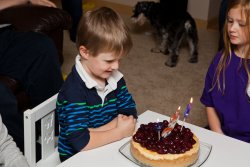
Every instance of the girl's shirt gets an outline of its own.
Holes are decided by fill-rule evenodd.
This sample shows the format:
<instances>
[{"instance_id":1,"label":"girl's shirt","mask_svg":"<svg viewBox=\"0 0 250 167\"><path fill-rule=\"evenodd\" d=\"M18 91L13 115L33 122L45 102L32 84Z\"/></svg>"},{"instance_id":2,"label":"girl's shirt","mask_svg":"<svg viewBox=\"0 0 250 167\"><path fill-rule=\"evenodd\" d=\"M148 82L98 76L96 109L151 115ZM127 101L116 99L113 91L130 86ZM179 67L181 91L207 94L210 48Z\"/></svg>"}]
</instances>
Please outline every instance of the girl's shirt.
<instances>
[{"instance_id":1,"label":"girl's shirt","mask_svg":"<svg viewBox=\"0 0 250 167\"><path fill-rule=\"evenodd\" d=\"M225 89L224 94L218 89L217 84L211 92L210 90L212 87L214 77L216 69L222 53L220 51L215 57L208 70L205 81L205 86L200 101L207 107L211 107L215 108L221 123L221 127L224 133L227 135L240 140L245 141L250 143L250 97L246 92L246 88L248 84L248 79L246 71L244 69L241 58L237 56L233 53L231 58L230 63L227 67L225 73ZM220 77L221 87L223 90L222 77ZM248 60L248 65L250 62L250 60Z\"/></svg>"},{"instance_id":2,"label":"girl's shirt","mask_svg":"<svg viewBox=\"0 0 250 167\"><path fill-rule=\"evenodd\" d=\"M118 114L133 115L136 119L137 115L136 106L134 101L126 86L125 81L122 74L118 71L114 71L110 78L107 79L107 84L104 89L99 88L95 81L89 76L76 59L76 64L73 68L70 74L59 92L57 102L57 111L59 119L60 129L60 133L59 137L58 148L61 160L63 161L67 159L84 148L88 144L90 137L88 128L96 128L102 126L106 124L115 118Z\"/></svg>"}]
</instances>

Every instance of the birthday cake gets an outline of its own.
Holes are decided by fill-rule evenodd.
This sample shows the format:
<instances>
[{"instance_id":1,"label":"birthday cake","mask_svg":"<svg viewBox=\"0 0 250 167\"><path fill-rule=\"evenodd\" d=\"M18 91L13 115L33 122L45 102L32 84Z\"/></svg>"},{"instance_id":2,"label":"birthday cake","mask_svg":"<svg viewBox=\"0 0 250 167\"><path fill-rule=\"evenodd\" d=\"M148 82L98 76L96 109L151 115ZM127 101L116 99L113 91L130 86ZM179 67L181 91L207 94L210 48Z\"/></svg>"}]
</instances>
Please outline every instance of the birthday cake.
<instances>
[{"instance_id":1,"label":"birthday cake","mask_svg":"<svg viewBox=\"0 0 250 167\"><path fill-rule=\"evenodd\" d=\"M162 122L158 122L146 124L141 125L133 136L131 142L131 148L130 148L132 156L141 163L148 166L157 167L186 167L190 165L195 163L198 158L199 152L199 141L197 137L192 133L190 129L175 122L174 127L171 129L171 120L169 121L165 120ZM170 129L171 131L167 130Z\"/></svg>"}]
</instances>

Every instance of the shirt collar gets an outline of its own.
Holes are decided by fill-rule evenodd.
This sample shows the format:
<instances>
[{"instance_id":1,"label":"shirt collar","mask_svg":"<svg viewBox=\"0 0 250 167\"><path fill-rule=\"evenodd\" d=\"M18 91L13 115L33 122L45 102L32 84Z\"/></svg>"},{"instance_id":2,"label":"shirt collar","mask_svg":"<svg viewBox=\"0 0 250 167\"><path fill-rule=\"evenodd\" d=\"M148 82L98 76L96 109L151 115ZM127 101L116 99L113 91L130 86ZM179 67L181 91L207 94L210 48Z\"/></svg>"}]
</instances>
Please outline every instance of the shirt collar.
<instances>
[{"instance_id":1,"label":"shirt collar","mask_svg":"<svg viewBox=\"0 0 250 167\"><path fill-rule=\"evenodd\" d=\"M75 64L76 70L81 78L85 83L87 88L90 89L94 87L97 89L101 89L100 87L94 79L90 77L90 76L83 67L83 66L80 61L81 58L79 54L78 54L75 59ZM123 76L123 74L117 70L114 70L111 75L107 80L108 85L114 90L117 88L117 83Z\"/></svg>"},{"instance_id":2,"label":"shirt collar","mask_svg":"<svg viewBox=\"0 0 250 167\"><path fill-rule=\"evenodd\" d=\"M250 98L250 83L248 83L247 89L247 93Z\"/></svg>"}]
</instances>

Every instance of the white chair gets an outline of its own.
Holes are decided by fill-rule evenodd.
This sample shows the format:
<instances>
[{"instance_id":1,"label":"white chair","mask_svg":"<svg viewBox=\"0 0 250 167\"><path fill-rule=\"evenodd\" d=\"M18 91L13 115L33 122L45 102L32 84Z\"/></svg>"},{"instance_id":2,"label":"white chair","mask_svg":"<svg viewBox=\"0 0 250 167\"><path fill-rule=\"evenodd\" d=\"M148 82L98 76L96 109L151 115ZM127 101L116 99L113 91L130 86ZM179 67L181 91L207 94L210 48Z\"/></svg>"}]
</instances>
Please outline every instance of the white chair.
<instances>
[{"instance_id":1,"label":"white chair","mask_svg":"<svg viewBox=\"0 0 250 167\"><path fill-rule=\"evenodd\" d=\"M31 167L54 167L60 164L59 156L56 145L57 142L55 138L55 121L54 123L55 117L55 113L57 94L45 101L39 105L32 109L26 110L24 113L24 126L25 156L30 166ZM39 120L41 120L41 135L40 139L42 149L41 160L39 160L36 164L36 139L35 134L36 136L36 132L35 123Z\"/></svg>"}]
</instances>

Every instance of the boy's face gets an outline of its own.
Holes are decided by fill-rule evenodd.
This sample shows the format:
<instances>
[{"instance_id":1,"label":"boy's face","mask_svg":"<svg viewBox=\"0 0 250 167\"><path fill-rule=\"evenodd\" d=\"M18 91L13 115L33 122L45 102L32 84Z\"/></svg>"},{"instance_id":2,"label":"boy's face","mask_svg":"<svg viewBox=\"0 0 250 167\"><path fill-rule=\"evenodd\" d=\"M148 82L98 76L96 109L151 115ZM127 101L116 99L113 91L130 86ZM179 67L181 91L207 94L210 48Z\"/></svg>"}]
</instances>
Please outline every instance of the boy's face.
<instances>
[{"instance_id":1,"label":"boy's face","mask_svg":"<svg viewBox=\"0 0 250 167\"><path fill-rule=\"evenodd\" d=\"M228 13L227 23L228 33L229 38L231 43L237 46L238 49L245 48L247 45L248 47L248 35L247 30L248 26L246 22L246 18L243 12L242 11L241 7L238 6L238 7L230 9Z\"/></svg>"},{"instance_id":2,"label":"boy's face","mask_svg":"<svg viewBox=\"0 0 250 167\"><path fill-rule=\"evenodd\" d=\"M121 58L121 56L115 56L114 53L110 52L106 53L101 53L94 57L91 55L87 55L87 59L85 58L84 64L88 73L96 80L102 80L104 81L106 79L111 75L113 71L118 69L119 67L119 62Z\"/></svg>"}]
</instances>

